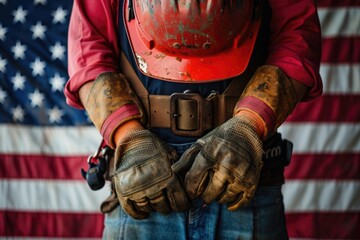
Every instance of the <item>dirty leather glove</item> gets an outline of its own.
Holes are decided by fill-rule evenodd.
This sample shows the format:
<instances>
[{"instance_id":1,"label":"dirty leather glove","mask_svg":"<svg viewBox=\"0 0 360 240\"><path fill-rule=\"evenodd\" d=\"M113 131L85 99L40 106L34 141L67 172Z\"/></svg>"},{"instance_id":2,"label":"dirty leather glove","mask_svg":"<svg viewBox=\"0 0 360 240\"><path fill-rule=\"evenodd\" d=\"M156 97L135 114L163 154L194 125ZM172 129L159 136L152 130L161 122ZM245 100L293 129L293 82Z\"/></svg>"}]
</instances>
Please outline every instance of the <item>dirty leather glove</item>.
<instances>
[{"instance_id":1,"label":"dirty leather glove","mask_svg":"<svg viewBox=\"0 0 360 240\"><path fill-rule=\"evenodd\" d=\"M185 178L185 187L190 198L193 199L200 197L208 204L214 200L221 204L227 203L229 210L234 211L248 203L254 195L257 186L262 165L262 142L258 136L250 120L235 116L197 141L183 154L178 162L173 165L173 171L180 173L187 172Z\"/></svg>"},{"instance_id":2,"label":"dirty leather glove","mask_svg":"<svg viewBox=\"0 0 360 240\"><path fill-rule=\"evenodd\" d=\"M155 211L165 214L175 211L186 211L189 207L189 202L185 191L179 179L171 169L171 165L177 160L177 152L169 146L165 144L155 135L148 130L133 130L117 148L115 153L116 165L116 172L112 178L119 201L123 209L131 216L136 219L142 219L147 218L150 212Z\"/></svg>"}]
</instances>

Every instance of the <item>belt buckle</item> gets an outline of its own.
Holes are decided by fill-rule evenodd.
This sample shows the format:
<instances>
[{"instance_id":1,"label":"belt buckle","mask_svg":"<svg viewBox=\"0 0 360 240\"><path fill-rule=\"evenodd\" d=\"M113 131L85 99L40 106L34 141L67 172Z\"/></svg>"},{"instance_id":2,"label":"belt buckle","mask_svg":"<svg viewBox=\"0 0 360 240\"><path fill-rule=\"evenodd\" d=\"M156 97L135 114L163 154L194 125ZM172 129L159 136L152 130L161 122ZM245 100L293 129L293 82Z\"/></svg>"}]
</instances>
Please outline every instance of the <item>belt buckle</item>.
<instances>
[{"instance_id":1,"label":"belt buckle","mask_svg":"<svg viewBox=\"0 0 360 240\"><path fill-rule=\"evenodd\" d=\"M210 127L204 121L204 112L207 112L203 109L208 105L206 100L198 93L195 93L186 91L183 93L173 93L170 97L170 128L172 132L176 135L181 136L193 137L197 137L201 136L204 132L206 130ZM193 130L187 130L179 129L177 123L177 118L179 117L177 101L182 99L185 100L195 100L197 103L197 129Z\"/></svg>"}]
</instances>

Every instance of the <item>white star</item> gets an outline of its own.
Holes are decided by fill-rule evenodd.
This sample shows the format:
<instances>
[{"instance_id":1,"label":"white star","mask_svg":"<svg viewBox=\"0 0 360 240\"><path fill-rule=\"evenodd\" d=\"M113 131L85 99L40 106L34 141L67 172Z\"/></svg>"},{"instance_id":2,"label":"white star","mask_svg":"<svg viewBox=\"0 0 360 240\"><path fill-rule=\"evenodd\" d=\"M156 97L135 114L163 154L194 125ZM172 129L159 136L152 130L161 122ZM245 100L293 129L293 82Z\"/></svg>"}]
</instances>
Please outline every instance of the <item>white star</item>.
<instances>
[{"instance_id":1,"label":"white star","mask_svg":"<svg viewBox=\"0 0 360 240\"><path fill-rule=\"evenodd\" d=\"M32 38L34 39L38 38L43 39L45 36L45 32L47 29L45 25L41 25L43 24L41 22L37 22L36 25L31 26L31 30L33 33Z\"/></svg>"},{"instance_id":2,"label":"white star","mask_svg":"<svg viewBox=\"0 0 360 240\"><path fill-rule=\"evenodd\" d=\"M50 82L52 86L52 90L53 92L58 91L62 92L64 87L65 81L65 79L61 77L57 72L54 77L50 79Z\"/></svg>"},{"instance_id":3,"label":"white star","mask_svg":"<svg viewBox=\"0 0 360 240\"><path fill-rule=\"evenodd\" d=\"M1 23L0 26L0 39L4 41L5 39L5 35L7 32L7 28L3 27Z\"/></svg>"},{"instance_id":4,"label":"white star","mask_svg":"<svg viewBox=\"0 0 360 240\"><path fill-rule=\"evenodd\" d=\"M22 76L18 71L14 77L12 77L12 81L14 86L14 90L23 90L25 86L25 78L26 77Z\"/></svg>"},{"instance_id":5,"label":"white star","mask_svg":"<svg viewBox=\"0 0 360 240\"><path fill-rule=\"evenodd\" d=\"M24 111L21 106L18 105L16 108L12 108L11 111L13 116L13 120L16 121L23 121L24 117Z\"/></svg>"},{"instance_id":6,"label":"white star","mask_svg":"<svg viewBox=\"0 0 360 240\"><path fill-rule=\"evenodd\" d=\"M44 5L48 2L45 0L34 0L34 5L40 4Z\"/></svg>"},{"instance_id":7,"label":"white star","mask_svg":"<svg viewBox=\"0 0 360 240\"><path fill-rule=\"evenodd\" d=\"M1 3L4 5L6 5L7 1L8 0L0 0L0 4Z\"/></svg>"},{"instance_id":8,"label":"white star","mask_svg":"<svg viewBox=\"0 0 360 240\"><path fill-rule=\"evenodd\" d=\"M5 73L6 69L6 67L5 67L7 63L7 60L2 58L0 55L0 72L1 72Z\"/></svg>"},{"instance_id":9,"label":"white star","mask_svg":"<svg viewBox=\"0 0 360 240\"><path fill-rule=\"evenodd\" d=\"M49 119L49 121L52 123L56 123L54 122L59 123L61 121L61 117L64 115L63 111L59 109L55 106L54 108L48 111Z\"/></svg>"},{"instance_id":10,"label":"white star","mask_svg":"<svg viewBox=\"0 0 360 240\"><path fill-rule=\"evenodd\" d=\"M30 67L34 70L32 72L33 76L34 76L38 75L43 76L45 72L44 70L45 66L45 62L42 61L38 58L36 58L36 60L34 62L30 63Z\"/></svg>"},{"instance_id":11,"label":"white star","mask_svg":"<svg viewBox=\"0 0 360 240\"><path fill-rule=\"evenodd\" d=\"M27 10L25 10L21 7L23 6L19 6L17 10L12 12L12 13L14 16L13 22L15 23L18 22L24 23L25 22L25 18L27 14Z\"/></svg>"},{"instance_id":12,"label":"white star","mask_svg":"<svg viewBox=\"0 0 360 240\"><path fill-rule=\"evenodd\" d=\"M7 97L7 93L1 88L0 89L0 103L3 103L6 97Z\"/></svg>"},{"instance_id":13,"label":"white star","mask_svg":"<svg viewBox=\"0 0 360 240\"><path fill-rule=\"evenodd\" d=\"M34 92L29 94L29 96L28 96L31 102L31 106L34 107L39 107L43 105L44 98L45 98L43 94L38 91L40 90L36 89Z\"/></svg>"},{"instance_id":14,"label":"white star","mask_svg":"<svg viewBox=\"0 0 360 240\"><path fill-rule=\"evenodd\" d=\"M16 59L21 58L22 60L25 56L26 46L21 44L18 40L13 48L12 46L12 50L14 54L14 58Z\"/></svg>"},{"instance_id":15,"label":"white star","mask_svg":"<svg viewBox=\"0 0 360 240\"><path fill-rule=\"evenodd\" d=\"M61 60L64 58L65 52L65 48L64 46L59 43L61 42L56 42L56 44L55 45L50 47L50 50L52 54L52 59L57 59L57 58Z\"/></svg>"},{"instance_id":16,"label":"white star","mask_svg":"<svg viewBox=\"0 0 360 240\"><path fill-rule=\"evenodd\" d=\"M68 13L67 14L67 10L65 10L61 7L58 7L52 14L53 18L53 22L54 24L60 22L60 23L64 23L65 22L65 18Z\"/></svg>"}]
</instances>

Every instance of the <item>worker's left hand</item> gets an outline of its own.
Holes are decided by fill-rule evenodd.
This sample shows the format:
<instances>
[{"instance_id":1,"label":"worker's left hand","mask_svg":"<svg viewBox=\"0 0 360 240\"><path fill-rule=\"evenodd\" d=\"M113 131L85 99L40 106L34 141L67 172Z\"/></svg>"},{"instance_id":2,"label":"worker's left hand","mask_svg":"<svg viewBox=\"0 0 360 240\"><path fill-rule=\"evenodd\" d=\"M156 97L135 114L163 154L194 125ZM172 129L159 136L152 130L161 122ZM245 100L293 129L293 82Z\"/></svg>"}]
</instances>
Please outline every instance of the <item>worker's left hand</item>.
<instances>
[{"instance_id":1,"label":"worker's left hand","mask_svg":"<svg viewBox=\"0 0 360 240\"><path fill-rule=\"evenodd\" d=\"M229 210L234 211L248 203L254 195L256 190L262 165L262 142L253 126L252 122L247 119L240 116L235 116L199 140L182 155L179 161L172 166L173 170L178 173L186 173L184 184L189 197L193 199L200 197L208 204L214 200L221 204L227 203Z\"/></svg>"}]
</instances>

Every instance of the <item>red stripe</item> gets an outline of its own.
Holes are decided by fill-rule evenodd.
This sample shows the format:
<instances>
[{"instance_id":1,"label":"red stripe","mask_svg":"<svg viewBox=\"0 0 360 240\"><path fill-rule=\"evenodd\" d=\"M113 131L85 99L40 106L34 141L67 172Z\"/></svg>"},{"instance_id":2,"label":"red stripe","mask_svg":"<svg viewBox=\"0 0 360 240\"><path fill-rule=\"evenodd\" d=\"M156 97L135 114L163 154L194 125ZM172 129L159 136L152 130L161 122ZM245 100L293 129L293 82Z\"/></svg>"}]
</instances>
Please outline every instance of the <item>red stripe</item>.
<instances>
[{"instance_id":1,"label":"red stripe","mask_svg":"<svg viewBox=\"0 0 360 240\"><path fill-rule=\"evenodd\" d=\"M326 239L360 239L360 212L352 212L348 211L346 212L322 212L300 213L287 213L286 217L289 237L294 238Z\"/></svg>"},{"instance_id":2,"label":"red stripe","mask_svg":"<svg viewBox=\"0 0 360 240\"><path fill-rule=\"evenodd\" d=\"M288 179L318 179L349 180L360 180L360 176L359 172L360 166L360 154L356 153L345 153L343 154L339 153L334 154L294 154L291 160L290 164L285 170L285 177Z\"/></svg>"},{"instance_id":3,"label":"red stripe","mask_svg":"<svg viewBox=\"0 0 360 240\"><path fill-rule=\"evenodd\" d=\"M311 101L303 103L299 103L293 113L288 117L287 122L349 122L359 122L360 118L360 95L350 94L345 95L323 95Z\"/></svg>"},{"instance_id":4,"label":"red stripe","mask_svg":"<svg viewBox=\"0 0 360 240\"><path fill-rule=\"evenodd\" d=\"M360 1L358 0L340 0L342 1L336 0L318 0L318 6L321 7L341 7L360 6Z\"/></svg>"},{"instance_id":5,"label":"red stripe","mask_svg":"<svg viewBox=\"0 0 360 240\"><path fill-rule=\"evenodd\" d=\"M0 178L9 178L52 179L72 179L77 180L82 178L80 171L81 167L87 170L87 156L78 156L64 157L54 156L32 155L14 155L0 154Z\"/></svg>"},{"instance_id":6,"label":"red stripe","mask_svg":"<svg viewBox=\"0 0 360 240\"><path fill-rule=\"evenodd\" d=\"M0 236L35 237L51 237L66 238L70 237L75 238L97 238L101 237L103 229L103 214L70 213L36 212L0 211Z\"/></svg>"},{"instance_id":7,"label":"red stripe","mask_svg":"<svg viewBox=\"0 0 360 240\"><path fill-rule=\"evenodd\" d=\"M73 157L69 158L59 157L55 157L50 160L43 156L29 156L7 155L0 155L0 170L0 178L27 179L54 179L77 180L82 179L80 172L81 167L87 170L85 157ZM346 153L342 154L338 153L330 154L295 154L293 155L291 164L287 167L285 173L287 178L292 179L360 179L359 175L356 170L360 168L360 154L356 154Z\"/></svg>"},{"instance_id":8,"label":"red stripe","mask_svg":"<svg viewBox=\"0 0 360 240\"><path fill-rule=\"evenodd\" d=\"M357 37L346 37L326 38L322 39L322 57L321 62L326 63L360 63L360 37Z\"/></svg>"}]
</instances>

